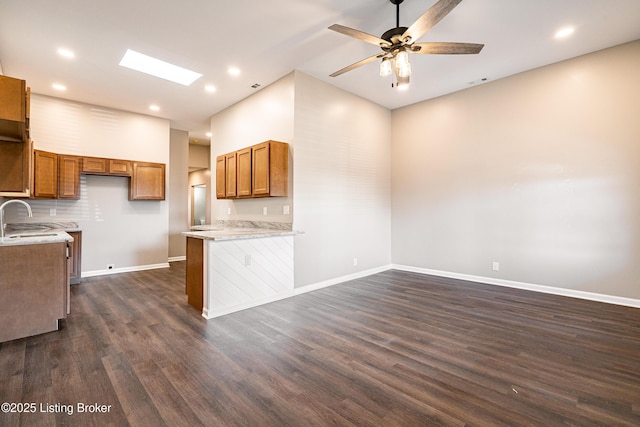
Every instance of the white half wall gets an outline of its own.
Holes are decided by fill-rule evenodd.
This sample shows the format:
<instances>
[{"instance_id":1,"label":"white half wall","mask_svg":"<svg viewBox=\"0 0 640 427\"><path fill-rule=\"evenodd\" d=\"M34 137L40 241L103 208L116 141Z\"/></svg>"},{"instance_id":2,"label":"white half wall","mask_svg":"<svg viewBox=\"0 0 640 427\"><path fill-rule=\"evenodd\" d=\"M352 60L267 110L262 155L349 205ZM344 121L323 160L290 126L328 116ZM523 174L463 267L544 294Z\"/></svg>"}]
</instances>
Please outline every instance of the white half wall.
<instances>
[{"instance_id":1,"label":"white half wall","mask_svg":"<svg viewBox=\"0 0 640 427\"><path fill-rule=\"evenodd\" d=\"M392 116L392 260L395 265L524 283L634 299L640 298L640 112L640 40L541 68L393 111ZM493 262L499 262L499 271L493 271Z\"/></svg>"}]
</instances>

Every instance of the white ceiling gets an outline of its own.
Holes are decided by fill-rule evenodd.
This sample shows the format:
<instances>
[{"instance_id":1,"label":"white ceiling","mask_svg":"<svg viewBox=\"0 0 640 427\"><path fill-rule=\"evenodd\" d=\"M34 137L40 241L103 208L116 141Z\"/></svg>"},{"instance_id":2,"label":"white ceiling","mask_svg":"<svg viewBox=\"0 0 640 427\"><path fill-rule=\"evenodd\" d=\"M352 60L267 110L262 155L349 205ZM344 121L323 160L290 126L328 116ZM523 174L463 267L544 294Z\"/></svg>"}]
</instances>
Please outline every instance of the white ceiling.
<instances>
[{"instance_id":1,"label":"white ceiling","mask_svg":"<svg viewBox=\"0 0 640 427\"><path fill-rule=\"evenodd\" d=\"M328 74L379 52L378 48L327 29L331 24L338 23L378 36L395 26L395 6L387 0L124 0L93 1L81 0L0 0L0 64L5 75L26 79L33 92L170 119L172 127L190 131L190 137L205 140L210 116L259 90L249 87L256 82L264 87L296 69L389 108L393 109L469 87L470 83L485 78L491 81L516 73L640 38L640 0L465 0L418 41L448 41L484 43L485 47L479 55L411 55L412 74L410 90L402 92L391 88L391 78L379 78L377 61L332 79ZM118 63L128 48L203 73L203 77L188 87L120 67ZM434 4L436 0L406 0L400 7L400 26L408 26ZM568 39L556 40L553 33L564 26L575 26L575 34ZM72 49L77 56L72 60L61 58L55 51L60 47ZM241 76L233 77L227 73L228 66L238 66L242 71ZM51 86L55 81L67 85L67 92L56 92ZM205 84L214 84L218 90L212 95L204 91ZM151 103L157 103L162 109L154 114L148 108Z\"/></svg>"}]
</instances>

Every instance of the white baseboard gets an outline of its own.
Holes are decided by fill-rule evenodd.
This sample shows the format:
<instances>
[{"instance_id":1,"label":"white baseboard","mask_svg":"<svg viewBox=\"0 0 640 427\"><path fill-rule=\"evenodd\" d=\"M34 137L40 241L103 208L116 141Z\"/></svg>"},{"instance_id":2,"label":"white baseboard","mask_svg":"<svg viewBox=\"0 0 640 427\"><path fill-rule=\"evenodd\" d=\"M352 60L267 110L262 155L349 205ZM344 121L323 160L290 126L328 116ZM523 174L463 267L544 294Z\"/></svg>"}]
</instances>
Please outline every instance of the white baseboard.
<instances>
[{"instance_id":1,"label":"white baseboard","mask_svg":"<svg viewBox=\"0 0 640 427\"><path fill-rule=\"evenodd\" d=\"M178 256L174 257L169 257L168 260L169 263L173 262L182 261L186 261L186 256Z\"/></svg>"},{"instance_id":2,"label":"white baseboard","mask_svg":"<svg viewBox=\"0 0 640 427\"><path fill-rule=\"evenodd\" d=\"M88 271L84 271L80 274L82 278L98 276L115 274L119 273L139 271L155 269L166 268L170 267L169 263L163 263L157 264L146 265L127 267L108 269L102 270Z\"/></svg>"},{"instance_id":3,"label":"white baseboard","mask_svg":"<svg viewBox=\"0 0 640 427\"><path fill-rule=\"evenodd\" d=\"M365 270L351 274L308 285L298 288L294 288L294 295L302 294L324 288L345 282L357 279L379 273L390 269L393 267L390 265L386 265L384 266L378 267L371 269Z\"/></svg>"},{"instance_id":4,"label":"white baseboard","mask_svg":"<svg viewBox=\"0 0 640 427\"><path fill-rule=\"evenodd\" d=\"M544 293L564 296L631 307L640 308L640 300L636 299L582 291L534 284L472 275L415 267L403 265L392 264L391 268L398 270L417 273L470 281L499 286L521 289Z\"/></svg>"},{"instance_id":5,"label":"white baseboard","mask_svg":"<svg viewBox=\"0 0 640 427\"><path fill-rule=\"evenodd\" d=\"M291 297L293 295L290 290L288 292L266 298L252 301L230 307L226 307L221 310L210 310L203 308L202 316L207 320L251 308L277 301Z\"/></svg>"}]
</instances>

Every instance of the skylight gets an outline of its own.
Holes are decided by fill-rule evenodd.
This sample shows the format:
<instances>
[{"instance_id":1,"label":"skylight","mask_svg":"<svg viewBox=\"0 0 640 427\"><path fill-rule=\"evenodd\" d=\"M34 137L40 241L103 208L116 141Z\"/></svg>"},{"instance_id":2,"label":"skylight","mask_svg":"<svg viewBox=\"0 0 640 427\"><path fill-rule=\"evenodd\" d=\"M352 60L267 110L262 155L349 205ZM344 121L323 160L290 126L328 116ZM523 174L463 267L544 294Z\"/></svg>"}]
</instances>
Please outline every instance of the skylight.
<instances>
[{"instance_id":1,"label":"skylight","mask_svg":"<svg viewBox=\"0 0 640 427\"><path fill-rule=\"evenodd\" d=\"M132 50L128 49L121 61L119 65L164 79L187 86L191 84L203 75L198 73L155 58L143 54Z\"/></svg>"}]
</instances>

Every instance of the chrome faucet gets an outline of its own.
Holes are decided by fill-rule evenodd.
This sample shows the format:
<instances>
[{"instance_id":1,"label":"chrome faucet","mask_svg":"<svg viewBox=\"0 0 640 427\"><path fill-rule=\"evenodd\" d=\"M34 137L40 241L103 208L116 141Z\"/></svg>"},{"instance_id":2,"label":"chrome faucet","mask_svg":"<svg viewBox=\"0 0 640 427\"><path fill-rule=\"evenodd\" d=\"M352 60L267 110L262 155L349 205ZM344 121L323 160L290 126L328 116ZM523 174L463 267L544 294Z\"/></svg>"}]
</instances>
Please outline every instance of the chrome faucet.
<instances>
[{"instance_id":1,"label":"chrome faucet","mask_svg":"<svg viewBox=\"0 0 640 427\"><path fill-rule=\"evenodd\" d=\"M4 210L6 206L12 203L19 203L25 205L27 209L29 217L33 217L32 211L30 205L22 200L17 199L13 199L5 202L0 206L0 238L5 238L5 229L6 225L4 217Z\"/></svg>"}]
</instances>

